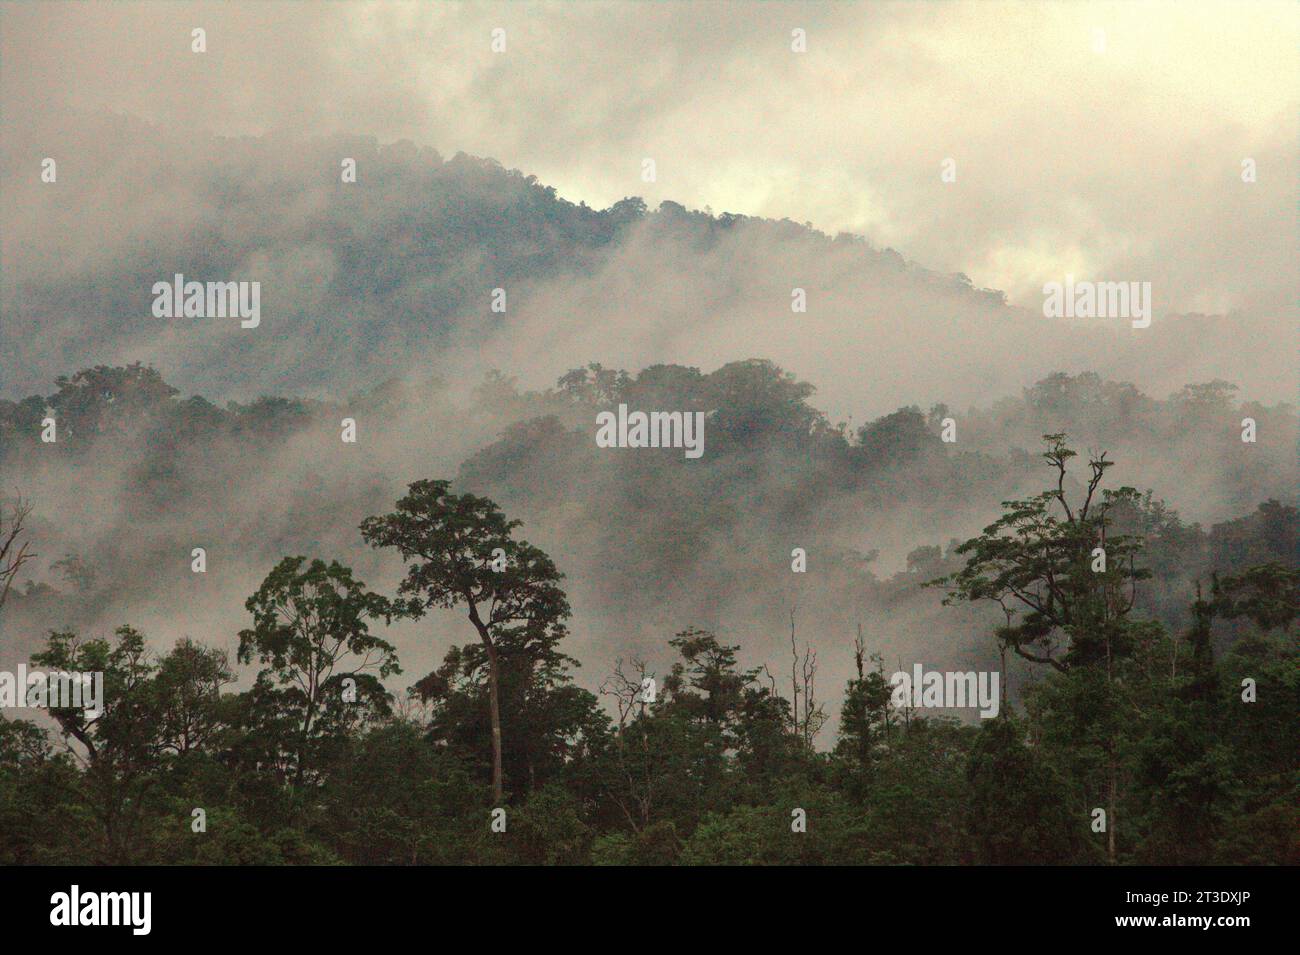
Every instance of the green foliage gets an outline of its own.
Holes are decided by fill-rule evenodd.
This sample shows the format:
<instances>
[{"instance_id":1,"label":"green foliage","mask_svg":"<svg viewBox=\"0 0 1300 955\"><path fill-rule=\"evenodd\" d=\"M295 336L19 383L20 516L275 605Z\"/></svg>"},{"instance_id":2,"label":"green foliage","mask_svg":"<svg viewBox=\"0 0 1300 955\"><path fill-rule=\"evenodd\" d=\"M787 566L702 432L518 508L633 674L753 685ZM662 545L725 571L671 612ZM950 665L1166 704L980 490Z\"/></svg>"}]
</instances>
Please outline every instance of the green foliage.
<instances>
[{"instance_id":1,"label":"green foliage","mask_svg":"<svg viewBox=\"0 0 1300 955\"><path fill-rule=\"evenodd\" d=\"M364 652L363 609L380 607L341 567L284 561L250 602L262 626L247 632L247 648L268 666L252 689L232 694L224 654L187 639L155 659L138 631L123 626L111 642L55 631L37 660L49 667L100 666L116 691L99 716L55 711L72 749L61 753L35 724L0 720L0 861L12 864L84 862L179 864L424 864L639 865L1080 864L1106 860L1107 835L1089 829L1093 808L1105 806L1117 830L1118 862L1296 864L1300 671L1297 645L1282 632L1256 631L1214 660L1201 633L1215 626L1222 603L1200 600L1196 626L1176 640L1149 620L1132 622L1133 650L1108 674L1102 666L1051 668L1025 692L1025 710L969 726L892 707L880 662L849 683L838 743L829 755L810 751L789 724L787 706L711 632L690 628L669 641L680 655L653 704L627 694L641 682L627 678L617 727L569 679L563 657L551 651L512 657L505 698L518 728L509 754L513 777L531 780L513 791L505 832L493 832L480 665L455 648L441 671L422 680L423 707L400 716L389 710L324 724L307 773L297 773L307 691L295 698L283 676L320 667L322 633ZM296 607L303 626L289 635L271 627L270 607ZM205 810L206 832L190 827L194 808ZM1255 682L1255 702L1241 696L1247 678ZM791 831L799 809L807 830Z\"/></svg>"},{"instance_id":2,"label":"green foliage","mask_svg":"<svg viewBox=\"0 0 1300 955\"><path fill-rule=\"evenodd\" d=\"M523 864L538 865L565 865L582 864L588 861L593 833L581 817L581 808L572 794L553 784L534 791L523 805L511 811L508 829L510 846L516 859Z\"/></svg>"},{"instance_id":3,"label":"green foliage","mask_svg":"<svg viewBox=\"0 0 1300 955\"><path fill-rule=\"evenodd\" d=\"M967 812L974 861L978 864L1064 864L1079 857L1087 828L1077 813L1071 813L1063 780L1045 763L1043 753L1027 744L1027 729L1017 719L1002 717L984 722L970 753L966 771L968 785Z\"/></svg>"},{"instance_id":4,"label":"green foliage","mask_svg":"<svg viewBox=\"0 0 1300 955\"><path fill-rule=\"evenodd\" d=\"M391 697L380 680L400 672L394 647L369 632L369 621L392 618L389 602L354 580L350 570L338 563L295 557L282 559L246 603L255 625L240 632L239 661L263 663L252 692L258 709L275 714L261 722L260 728L269 732L262 738L276 750L276 762L300 781L337 746L355 722L387 716L391 711Z\"/></svg>"},{"instance_id":5,"label":"green foliage","mask_svg":"<svg viewBox=\"0 0 1300 955\"><path fill-rule=\"evenodd\" d=\"M397 611L417 618L431 608L465 607L481 643L482 655L468 651L457 656L449 671L427 686L426 698L458 671L470 679L482 668L487 674L494 800L500 805L505 796L502 704L503 672L518 671L521 657L530 679L534 660L540 662L544 678L555 680L565 661L554 649L566 632L563 621L572 613L559 583L563 576L544 552L511 534L521 523L509 520L491 500L468 494L458 496L449 493L450 482L422 480L412 483L391 514L367 518L361 525L362 537L374 547L394 546L411 564L397 591L404 599ZM515 685L532 681L515 679Z\"/></svg>"},{"instance_id":6,"label":"green foliage","mask_svg":"<svg viewBox=\"0 0 1300 955\"><path fill-rule=\"evenodd\" d=\"M844 579L882 602L919 600L917 583L939 576L953 605L988 602L1007 612L997 628L975 613L964 619L973 632L1039 666L997 718L972 726L894 708L882 658L859 651L830 753L811 746L765 670L712 631L688 627L667 642L677 656L653 703L639 697L640 678L606 682L610 708L573 680L577 662L562 650L571 611L558 568L490 498L452 493L450 481L415 481L392 511L361 524L365 541L400 552L406 567L394 599L369 592L341 563L285 557L246 602L253 623L239 634L238 664L258 670L239 690L224 651L189 639L156 656L139 630L121 626L109 640L56 630L32 660L40 667L105 673L104 711L53 710L57 737L30 723L0 719L0 863L241 864L859 864L1300 863L1300 668L1293 634L1300 584L1293 556L1297 509L1270 499L1247 516L1203 531L1146 493L1100 488L1112 462L1100 454L1078 481L1060 421L1173 430L1232 406L1232 390L1211 382L1162 403L1093 376L1056 375L1028 389L1023 400L963 423L964 442L1003 428L1021 431L1051 419L1046 457L1057 486L1006 503L1002 516L966 543L914 549L905 572L883 581L857 568ZM779 464L766 504L792 527L835 488L856 488L866 501L907 501L911 487L873 499L896 467L910 486L994 486L1031 462L951 455L933 435L939 409L903 408L855 430L832 427L808 402L812 389L768 362L745 361L709 373L660 365L634 376L594 365L566 375L555 392L521 396L506 379L491 382L489 399L549 413L515 425L460 473L533 503L542 492L502 474L535 467L582 476L573 417L616 401L660 401L707 412L718 437L717 471L688 474L679 460L623 465L615 496L671 495L682 507L641 527L611 529L612 568L682 572L705 524L725 536L745 518L727 503L729 472ZM69 454L104 435L202 441L234 435L268 444L320 421L322 404L270 398L219 409L197 398L181 402L151 369L92 369L59 383L59 412L70 422ZM380 625L451 609L468 617L476 639L455 647L396 704L398 660ZM112 573L89 552L57 562L74 593L29 588L20 600L93 600L113 584ZM144 487L194 487L184 469L142 452ZM15 435L42 411L32 402L0 404L0 434ZM712 587L742 586L710 567L697 567ZM403 399L391 385L367 397L379 406ZM647 213L630 200L615 215L630 223ZM490 811L507 808L507 831L491 831ZM1108 833L1089 828L1096 807L1108 810ZM807 832L791 832L792 810L806 812ZM190 828L194 808L206 812L206 833ZM314 489L303 488L302 510L315 508ZM1093 569L1097 546L1106 548L1106 569ZM626 541L646 531L645 554Z\"/></svg>"},{"instance_id":7,"label":"green foliage","mask_svg":"<svg viewBox=\"0 0 1300 955\"><path fill-rule=\"evenodd\" d=\"M1216 599L1219 613L1229 619L1246 617L1262 629L1289 629L1300 612L1300 568L1287 567L1279 562L1271 562L1249 568L1241 574L1226 577L1221 581L1216 580Z\"/></svg>"},{"instance_id":8,"label":"green foliage","mask_svg":"<svg viewBox=\"0 0 1300 955\"><path fill-rule=\"evenodd\" d=\"M1143 541L1130 535L1109 533L1111 509L1138 504L1138 491L1128 487L1096 495L1106 470L1113 466L1104 453L1088 462L1091 473L1082 500L1071 508L1065 489L1069 460L1077 455L1066 444L1064 434L1044 435L1048 449L1043 455L1057 473L1057 486L1027 499L1004 502L1005 513L979 536L960 545L955 552L966 557L966 566L958 573L932 582L950 587L944 602L989 600L997 604L1006 615L1006 625L997 632L1001 643L1029 661L1050 665L1062 672L1074 665L1092 666L1129 652L1131 642L1124 620L1134 606L1137 581L1149 578L1150 573L1134 566Z\"/></svg>"}]
</instances>

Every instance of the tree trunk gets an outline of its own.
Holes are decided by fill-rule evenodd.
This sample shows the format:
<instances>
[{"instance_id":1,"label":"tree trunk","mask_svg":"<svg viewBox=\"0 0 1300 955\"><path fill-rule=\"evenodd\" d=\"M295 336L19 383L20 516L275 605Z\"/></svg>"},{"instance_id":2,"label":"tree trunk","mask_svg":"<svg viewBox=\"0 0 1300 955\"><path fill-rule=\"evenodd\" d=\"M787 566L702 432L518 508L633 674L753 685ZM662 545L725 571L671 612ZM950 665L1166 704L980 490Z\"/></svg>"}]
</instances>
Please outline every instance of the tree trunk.
<instances>
[{"instance_id":1,"label":"tree trunk","mask_svg":"<svg viewBox=\"0 0 1300 955\"><path fill-rule=\"evenodd\" d=\"M1112 752L1110 759L1110 773L1108 799L1107 833L1108 837L1108 860L1111 865L1116 864L1116 808L1117 776L1114 756Z\"/></svg>"},{"instance_id":2,"label":"tree trunk","mask_svg":"<svg viewBox=\"0 0 1300 955\"><path fill-rule=\"evenodd\" d=\"M503 803L502 736L500 714L497 652L490 639L485 637L484 641L489 661L489 688L493 757L493 792L495 805L500 807Z\"/></svg>"},{"instance_id":3,"label":"tree trunk","mask_svg":"<svg viewBox=\"0 0 1300 955\"><path fill-rule=\"evenodd\" d=\"M1116 864L1116 806L1118 785L1116 751L1118 743L1118 727L1112 726L1109 732L1110 736L1107 749L1109 783L1108 787L1107 828L1107 840L1108 862L1112 865ZM1109 689L1113 692L1114 684L1112 650L1110 631L1106 629L1106 670ZM1112 695L1110 702L1113 707L1115 701Z\"/></svg>"},{"instance_id":4,"label":"tree trunk","mask_svg":"<svg viewBox=\"0 0 1300 955\"><path fill-rule=\"evenodd\" d=\"M490 631L479 615L477 606L471 594L465 593L465 599L469 606L468 616L478 632L483 643L488 657L489 671L489 693L493 756L493 792L495 805L500 808L503 804L502 736L500 716L499 687L499 664L497 650L492 640Z\"/></svg>"}]
</instances>

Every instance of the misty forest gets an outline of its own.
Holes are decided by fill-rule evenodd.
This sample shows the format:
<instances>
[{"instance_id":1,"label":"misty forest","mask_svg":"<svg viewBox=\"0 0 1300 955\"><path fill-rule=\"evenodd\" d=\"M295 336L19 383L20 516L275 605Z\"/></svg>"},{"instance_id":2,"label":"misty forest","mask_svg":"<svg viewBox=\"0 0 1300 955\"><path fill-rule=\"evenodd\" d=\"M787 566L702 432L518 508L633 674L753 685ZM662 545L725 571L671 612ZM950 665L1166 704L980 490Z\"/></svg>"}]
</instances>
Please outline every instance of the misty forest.
<instances>
[{"instance_id":1,"label":"misty forest","mask_svg":"<svg viewBox=\"0 0 1300 955\"><path fill-rule=\"evenodd\" d=\"M938 438L943 408L902 407L851 432L814 408L811 387L766 361L749 360L710 371L661 364L634 375L589 365L541 392L522 392L500 375L483 382L471 406L514 421L452 474L385 474L360 457L244 508L237 498L293 444L338 455L338 419L409 421L414 410L453 403L438 381L383 383L340 404L273 396L220 408L200 397L183 398L152 368L92 367L58 380L55 392L0 404L5 474L61 473L69 490L102 482L101 455L121 462L112 491L122 511L80 550L58 554L39 583L24 572L65 544L39 509L41 492L76 493L42 481L4 503L5 641L24 641L33 666L106 674L103 712L52 709L50 722L6 718L0 725L0 857L5 863L630 864L1297 863L1297 509L1271 496L1284 463L1240 459L1232 385L1192 385L1163 401L1091 374L1048 376L1015 399L959 416L967 436L954 446ZM861 509L946 509L956 500L998 513L980 532L914 548L896 573L875 573L876 555L841 546L826 515ZM971 719L894 703L887 675L919 656L1001 670L1005 702L995 719ZM590 439L594 413L620 401L707 411L707 456L600 452ZM1127 457L1155 444L1177 447L1189 481L1212 473L1241 514L1204 529L1126 478ZM256 556L258 576L226 632L159 632L127 611L158 601L203 604L221 565ZM592 621L571 609L568 569L535 540L561 535L586 556L580 591ZM390 627L412 645L451 636L442 658L415 671L396 651ZM1293 410L1252 408L1263 428L1295 429ZM899 634L920 629L945 639L919 650ZM190 541L207 541L205 573L193 573ZM52 410L61 438L42 446L40 421ZM806 551L805 574L791 572L793 546ZM1098 541L1108 552L1104 573L1091 566ZM1105 809L1109 826L1095 832L1093 808Z\"/></svg>"},{"instance_id":2,"label":"misty forest","mask_svg":"<svg viewBox=\"0 0 1300 955\"><path fill-rule=\"evenodd\" d=\"M141 150L171 134L131 119L84 116L43 130L51 150L83 157L84 184L60 193L17 185L9 201L41 205L40 228L21 220L6 251L0 401L0 666L104 674L103 709L0 710L0 862L7 864L1300 864L1300 567L1295 499L1297 415L1278 315L1159 314L1150 329L1047 320L960 275L931 271L849 233L830 237L802 224L627 199L597 210L492 161L355 138L186 140L163 168ZM263 280L261 324L150 316L146 290L178 273ZM703 414L703 453L597 446L596 417L622 406ZM917 667L999 674L993 715L898 697L891 676ZM80 232L86 194L114 208L119 256L101 255ZM133 214L132 198L154 190L193 215ZM309 170L337 168L337 155L358 156L356 189ZM807 314L790 313L791 285L808 288Z\"/></svg>"}]
</instances>

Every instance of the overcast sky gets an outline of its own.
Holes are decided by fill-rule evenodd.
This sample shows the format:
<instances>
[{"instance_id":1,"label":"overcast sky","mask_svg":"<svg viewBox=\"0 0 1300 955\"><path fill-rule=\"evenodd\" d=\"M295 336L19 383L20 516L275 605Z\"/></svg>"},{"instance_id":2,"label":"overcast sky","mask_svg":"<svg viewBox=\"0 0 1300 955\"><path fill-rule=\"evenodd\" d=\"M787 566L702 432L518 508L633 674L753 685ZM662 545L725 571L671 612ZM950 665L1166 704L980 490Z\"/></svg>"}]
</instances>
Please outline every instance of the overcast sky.
<instances>
[{"instance_id":1,"label":"overcast sky","mask_svg":"<svg viewBox=\"0 0 1300 955\"><path fill-rule=\"evenodd\" d=\"M602 207L630 193L702 208L807 221L826 232L856 231L930 268L964 272L978 285L1004 289L1013 303L1038 308L1042 283L1066 277L1153 281L1160 310L1217 312L1291 309L1295 295L1298 10L1294 3L1001 3L922 4L632 3L627 4L237 3L4 4L0 6L3 130L18 139L51 104L128 114L175 129L255 136L272 130L362 133L492 157L554 185L564 197ZM207 54L189 51L194 26L207 30ZM807 53L791 52L791 30L807 32ZM1240 181L1245 158L1256 160L1258 182ZM656 160L657 182L641 181L644 158ZM496 26L507 31L504 54L489 47ZM941 182L941 162L956 162L957 182Z\"/></svg>"}]
</instances>

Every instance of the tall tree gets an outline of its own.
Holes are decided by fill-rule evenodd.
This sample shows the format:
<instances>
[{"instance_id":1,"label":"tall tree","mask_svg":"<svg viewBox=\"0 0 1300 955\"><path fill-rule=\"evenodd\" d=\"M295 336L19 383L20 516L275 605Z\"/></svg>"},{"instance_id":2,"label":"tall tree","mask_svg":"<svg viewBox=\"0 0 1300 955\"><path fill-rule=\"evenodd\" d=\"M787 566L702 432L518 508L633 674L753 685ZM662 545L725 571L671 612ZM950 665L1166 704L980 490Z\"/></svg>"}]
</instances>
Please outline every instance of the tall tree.
<instances>
[{"instance_id":1,"label":"tall tree","mask_svg":"<svg viewBox=\"0 0 1300 955\"><path fill-rule=\"evenodd\" d=\"M1072 507L1067 496L1068 462L1077 454L1066 445L1065 434L1044 435L1048 448L1043 455L1056 473L1056 485L1030 498L1003 502L1005 513L978 536L960 545L955 552L966 557L966 565L956 573L929 583L950 588L943 602L988 600L997 603L1008 616L1008 624L997 631L1002 643L1023 658L1065 672L1073 666L1109 662L1127 649L1125 621L1135 602L1137 581L1151 577L1149 571L1135 567L1135 556L1144 543L1134 536L1108 533L1111 523L1108 512L1120 505L1140 507L1140 494L1131 486L1097 494L1106 470L1113 466L1104 452L1089 460L1090 473L1080 502Z\"/></svg>"},{"instance_id":2,"label":"tall tree","mask_svg":"<svg viewBox=\"0 0 1300 955\"><path fill-rule=\"evenodd\" d=\"M302 781L318 743L352 722L354 713L389 713L389 696L380 679L400 671L394 647L369 632L369 620L391 619L391 606L384 597L368 592L341 563L287 556L268 574L260 589L245 602L254 619L254 627L240 631L239 661L246 664L255 658L267 667L259 673L256 691L279 702L278 711L293 715L297 738L293 754L295 780Z\"/></svg>"},{"instance_id":3,"label":"tall tree","mask_svg":"<svg viewBox=\"0 0 1300 955\"><path fill-rule=\"evenodd\" d=\"M102 674L102 697L96 710L72 706L50 706L49 715L58 723L65 740L76 740L85 749L85 757L68 747L86 767L82 777L86 802L99 828L99 853L102 861L115 865L137 861L143 834L146 797L156 784L152 772L159 748L152 716L151 686L156 667L147 650L143 634L128 625L115 629L115 644L105 639L83 639L72 631L50 632L45 650L32 655L32 663L49 671L71 674Z\"/></svg>"},{"instance_id":4,"label":"tall tree","mask_svg":"<svg viewBox=\"0 0 1300 955\"><path fill-rule=\"evenodd\" d=\"M1136 567L1135 559L1144 542L1135 536L1111 533L1111 509L1141 507L1141 496L1130 486L1098 493L1106 471L1113 465L1104 452L1089 458L1089 473L1080 499L1072 507L1067 490L1070 460L1077 456L1061 433L1043 435L1048 448L1042 455L1055 473L1055 485L1028 499L1003 502L1005 513L978 536L960 545L955 551L966 557L966 565L956 573L930 583L950 588L943 602L988 600L999 604L1008 622L997 631L1001 643L1023 658L1067 674L1072 669L1103 672L1110 699L1108 716L1113 725L1116 664L1132 652L1139 631L1127 618L1136 601L1137 580L1150 578L1150 572ZM1107 732L1107 830L1109 859L1116 861L1116 807L1118 800L1118 742L1113 732Z\"/></svg>"},{"instance_id":5,"label":"tall tree","mask_svg":"<svg viewBox=\"0 0 1300 955\"><path fill-rule=\"evenodd\" d=\"M563 576L543 550L512 536L521 521L508 520L496 504L487 498L449 493L450 481L423 480L412 483L391 514L369 517L360 525L363 538L374 547L395 546L405 560L411 561L398 593L408 599L401 611L418 617L429 609L463 607L482 644L487 663L493 758L493 796L498 805L503 799L502 738L500 690L502 642L551 638L572 613L559 583Z\"/></svg>"}]
</instances>

